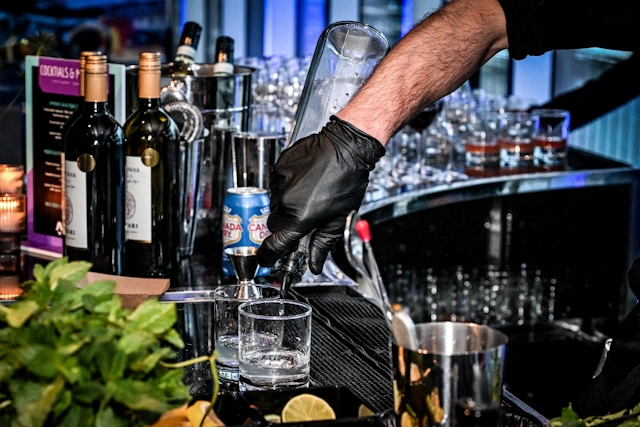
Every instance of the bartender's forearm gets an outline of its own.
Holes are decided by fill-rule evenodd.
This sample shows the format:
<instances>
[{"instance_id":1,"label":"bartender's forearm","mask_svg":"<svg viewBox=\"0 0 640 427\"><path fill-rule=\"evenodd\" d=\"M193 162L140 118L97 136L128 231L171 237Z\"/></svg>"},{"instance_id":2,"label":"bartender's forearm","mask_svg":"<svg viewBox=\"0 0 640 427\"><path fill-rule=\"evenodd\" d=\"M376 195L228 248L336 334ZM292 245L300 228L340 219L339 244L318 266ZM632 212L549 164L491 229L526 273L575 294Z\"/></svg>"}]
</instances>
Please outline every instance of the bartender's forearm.
<instances>
[{"instance_id":1,"label":"bartender's forearm","mask_svg":"<svg viewBox=\"0 0 640 427\"><path fill-rule=\"evenodd\" d=\"M414 114L457 88L471 76L478 68L499 51L508 47L504 13L497 0L454 0L440 10L424 20L413 29L392 49L360 91L337 116L342 118L385 144Z\"/></svg>"}]
</instances>

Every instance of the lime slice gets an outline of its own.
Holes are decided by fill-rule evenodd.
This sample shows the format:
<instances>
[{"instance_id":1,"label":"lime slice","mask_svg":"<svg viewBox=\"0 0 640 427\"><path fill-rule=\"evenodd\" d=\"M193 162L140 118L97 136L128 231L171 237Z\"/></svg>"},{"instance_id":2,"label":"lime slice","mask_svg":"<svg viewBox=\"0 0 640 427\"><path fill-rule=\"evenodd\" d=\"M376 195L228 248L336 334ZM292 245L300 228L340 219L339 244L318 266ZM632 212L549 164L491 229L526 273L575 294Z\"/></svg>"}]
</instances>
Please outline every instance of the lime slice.
<instances>
[{"instance_id":1,"label":"lime slice","mask_svg":"<svg viewBox=\"0 0 640 427\"><path fill-rule=\"evenodd\" d=\"M323 399L311 394L304 393L294 397L288 401L283 410L281 416L282 422L286 423L291 422L317 421L326 420L332 420L336 419L335 413L329 404Z\"/></svg>"},{"instance_id":2,"label":"lime slice","mask_svg":"<svg viewBox=\"0 0 640 427\"><path fill-rule=\"evenodd\" d=\"M372 410L365 405L361 404L358 409L358 418L364 418L372 416L376 415L375 414Z\"/></svg>"},{"instance_id":3,"label":"lime slice","mask_svg":"<svg viewBox=\"0 0 640 427\"><path fill-rule=\"evenodd\" d=\"M282 423L282 420L280 415L271 413L273 414L268 414L264 415L264 419L268 422L277 424Z\"/></svg>"}]
</instances>

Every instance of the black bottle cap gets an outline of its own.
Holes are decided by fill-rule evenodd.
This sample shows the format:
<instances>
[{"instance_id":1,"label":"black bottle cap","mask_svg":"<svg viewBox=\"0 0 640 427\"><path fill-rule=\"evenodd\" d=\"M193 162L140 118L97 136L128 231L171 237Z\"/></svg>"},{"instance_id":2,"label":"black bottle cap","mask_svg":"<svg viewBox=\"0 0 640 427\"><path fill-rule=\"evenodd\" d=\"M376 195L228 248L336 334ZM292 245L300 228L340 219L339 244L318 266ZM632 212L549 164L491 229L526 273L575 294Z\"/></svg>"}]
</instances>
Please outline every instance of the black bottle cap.
<instances>
[{"instance_id":1,"label":"black bottle cap","mask_svg":"<svg viewBox=\"0 0 640 427\"><path fill-rule=\"evenodd\" d=\"M227 62L233 64L234 58L234 39L230 37L226 36L219 36L216 41L216 62Z\"/></svg>"},{"instance_id":2,"label":"black bottle cap","mask_svg":"<svg viewBox=\"0 0 640 427\"><path fill-rule=\"evenodd\" d=\"M180 39L180 45L186 45L191 46L195 49L197 48L202 30L202 27L198 23L191 21L187 21L184 25Z\"/></svg>"}]
</instances>

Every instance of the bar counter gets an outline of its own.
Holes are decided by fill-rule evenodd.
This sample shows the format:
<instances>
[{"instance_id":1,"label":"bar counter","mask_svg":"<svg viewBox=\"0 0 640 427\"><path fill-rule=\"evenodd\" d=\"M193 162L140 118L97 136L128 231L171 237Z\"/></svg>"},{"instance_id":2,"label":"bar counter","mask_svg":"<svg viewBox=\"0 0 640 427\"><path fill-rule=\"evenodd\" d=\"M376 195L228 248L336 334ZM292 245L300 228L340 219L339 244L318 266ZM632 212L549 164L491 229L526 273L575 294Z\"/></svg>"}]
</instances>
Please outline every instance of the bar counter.
<instances>
[{"instance_id":1,"label":"bar counter","mask_svg":"<svg viewBox=\"0 0 640 427\"><path fill-rule=\"evenodd\" d=\"M626 271L637 253L637 207L640 173L631 167L571 148L567 170L480 178L423 188L364 203L359 213L372 224L374 252L383 272L394 271L400 264L418 274L426 263L438 268L473 261L475 265L520 263L519 257L527 255L542 269L571 264L570 279L558 290L566 294L558 298L555 316L517 324L508 322L491 324L509 335L505 376L506 405L532 409L535 426L559 414L560 409L579 397L599 359L604 341L627 311L631 297L626 288ZM294 298L310 303L314 307L311 374L313 385L345 386L377 412L389 411L392 407L389 331L381 311L372 299L358 290L358 277L346 260L340 244L320 276L307 275L293 291ZM211 291L218 285L235 281L221 276L221 243L215 240L201 239L196 241L196 253L182 263L178 277L161 301L177 303L179 316L177 327L187 346L178 357L183 361L213 351ZM531 210L567 212L558 225L546 231L534 224L535 234L526 236L524 246L513 242L522 236L507 227L506 218ZM548 260L569 249L580 254L591 249L576 241L562 243L570 236L554 232L582 223L570 238L580 235L595 238L597 247L609 238L609 247L601 247L597 255L604 260L581 276L572 273L597 259L589 256L577 264L573 256ZM212 391L209 369L204 364L188 370L185 379L195 395ZM30 271L34 263L48 261L25 248L25 270ZM469 246L476 228L456 225L457 219L486 231L486 236ZM428 321L429 307L422 303L415 322ZM387 275L384 279L389 293L396 297L393 278ZM612 206L596 213L584 213L584 206ZM455 320L440 312L436 320ZM548 252L550 242L556 242L557 251ZM558 205L558 198L569 201L566 206ZM618 212L610 221L602 221L613 212ZM541 245L531 241L536 236L544 241ZM443 295L451 292L446 287L438 289ZM594 284L584 278L592 274ZM583 222L576 214L589 217ZM512 201L525 197L526 203ZM270 281L268 276L257 281Z\"/></svg>"}]
</instances>

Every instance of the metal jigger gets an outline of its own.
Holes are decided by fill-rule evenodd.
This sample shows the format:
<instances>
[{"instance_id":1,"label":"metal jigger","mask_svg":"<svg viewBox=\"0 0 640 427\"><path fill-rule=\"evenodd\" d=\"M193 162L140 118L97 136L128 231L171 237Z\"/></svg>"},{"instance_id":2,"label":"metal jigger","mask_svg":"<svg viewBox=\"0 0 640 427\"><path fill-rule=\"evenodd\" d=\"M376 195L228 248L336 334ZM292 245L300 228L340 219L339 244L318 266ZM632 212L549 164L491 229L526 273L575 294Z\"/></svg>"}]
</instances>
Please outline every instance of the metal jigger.
<instances>
[{"instance_id":1,"label":"metal jigger","mask_svg":"<svg viewBox=\"0 0 640 427\"><path fill-rule=\"evenodd\" d=\"M228 248L223 251L228 257L233 268L239 284L250 284L254 283L254 279L258 269L258 264L256 255L257 253L257 248L250 246L243 246L239 247Z\"/></svg>"},{"instance_id":2,"label":"metal jigger","mask_svg":"<svg viewBox=\"0 0 640 427\"><path fill-rule=\"evenodd\" d=\"M228 257L233 268L239 285L251 285L255 284L254 278L259 267L256 256L258 248L250 246L243 246L239 247L228 248L223 251ZM254 286L240 286L236 297L240 299L251 299L260 298L261 293L258 287Z\"/></svg>"}]
</instances>

